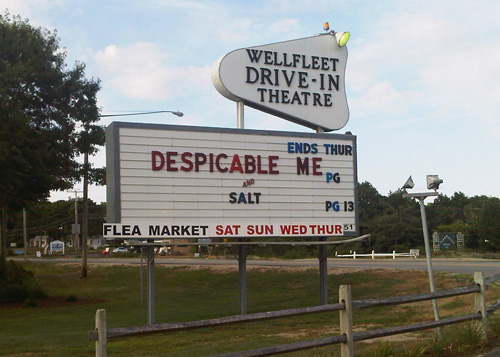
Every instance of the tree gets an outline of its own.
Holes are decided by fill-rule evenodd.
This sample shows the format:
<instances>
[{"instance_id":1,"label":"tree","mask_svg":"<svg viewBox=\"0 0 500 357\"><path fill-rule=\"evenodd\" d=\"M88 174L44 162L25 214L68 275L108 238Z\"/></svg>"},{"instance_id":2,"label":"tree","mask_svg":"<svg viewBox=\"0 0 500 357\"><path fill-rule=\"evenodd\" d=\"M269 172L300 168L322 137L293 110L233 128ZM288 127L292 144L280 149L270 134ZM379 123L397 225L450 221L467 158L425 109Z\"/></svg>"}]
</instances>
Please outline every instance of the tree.
<instances>
[{"instance_id":1,"label":"tree","mask_svg":"<svg viewBox=\"0 0 500 357\"><path fill-rule=\"evenodd\" d=\"M486 249L494 251L500 250L500 198L493 197L484 202L484 203L479 211L478 218L478 224L479 234L482 239L484 243L483 245Z\"/></svg>"},{"instance_id":2,"label":"tree","mask_svg":"<svg viewBox=\"0 0 500 357\"><path fill-rule=\"evenodd\" d=\"M94 124L99 120L99 110L96 103L96 94L100 88L99 79L85 79L85 64L76 62L74 68L68 70L65 64L66 52L59 47L59 39L55 33L45 29L32 27L27 20L7 14L0 17L0 42L2 46L0 53L0 164L2 171L0 178L1 239L0 263L5 261L6 243L5 237L8 214L9 210L15 210L30 202L48 197L50 191L68 189L81 178L81 174L88 171L90 165L80 165L77 160L78 155L84 153L93 154L96 146L104 142L103 129Z\"/></svg>"}]
</instances>

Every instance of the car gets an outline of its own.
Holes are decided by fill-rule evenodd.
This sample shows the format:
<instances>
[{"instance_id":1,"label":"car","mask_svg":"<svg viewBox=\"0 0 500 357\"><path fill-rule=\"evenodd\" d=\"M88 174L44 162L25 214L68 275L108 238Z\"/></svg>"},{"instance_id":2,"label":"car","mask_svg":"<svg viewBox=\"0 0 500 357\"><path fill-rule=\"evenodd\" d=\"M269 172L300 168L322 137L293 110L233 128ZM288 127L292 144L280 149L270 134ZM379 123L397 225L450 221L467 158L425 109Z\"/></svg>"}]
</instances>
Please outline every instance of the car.
<instances>
[{"instance_id":1,"label":"car","mask_svg":"<svg viewBox=\"0 0 500 357\"><path fill-rule=\"evenodd\" d=\"M126 247L125 247L121 246L123 247L118 247L114 249L113 248L113 253L122 253L129 252L129 249Z\"/></svg>"}]
</instances>

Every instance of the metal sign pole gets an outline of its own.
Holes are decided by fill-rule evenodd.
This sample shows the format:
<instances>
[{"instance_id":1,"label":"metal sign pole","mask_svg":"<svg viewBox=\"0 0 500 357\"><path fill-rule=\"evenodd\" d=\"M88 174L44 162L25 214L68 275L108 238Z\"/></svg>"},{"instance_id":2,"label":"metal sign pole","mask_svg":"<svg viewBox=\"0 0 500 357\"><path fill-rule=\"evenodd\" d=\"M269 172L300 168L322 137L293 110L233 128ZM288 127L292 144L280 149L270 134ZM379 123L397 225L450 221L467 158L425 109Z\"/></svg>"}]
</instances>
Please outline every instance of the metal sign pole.
<instances>
[{"instance_id":1,"label":"metal sign pole","mask_svg":"<svg viewBox=\"0 0 500 357\"><path fill-rule=\"evenodd\" d=\"M148 324L151 325L155 323L155 284L154 253L154 246L147 246L147 255L148 277Z\"/></svg>"},{"instance_id":2,"label":"metal sign pole","mask_svg":"<svg viewBox=\"0 0 500 357\"><path fill-rule=\"evenodd\" d=\"M318 255L319 259L320 283L320 305L324 305L328 304L328 283L327 262L328 254L326 245L319 245L319 251ZM321 236L320 241L326 241L326 238L322 237Z\"/></svg>"},{"instance_id":3,"label":"metal sign pole","mask_svg":"<svg viewBox=\"0 0 500 357\"><path fill-rule=\"evenodd\" d=\"M247 314L247 282L246 269L247 247L246 245L239 245L238 248L238 259L239 281L239 300L240 314L242 315ZM244 129L244 101L237 101L237 129ZM242 241L241 239L238 241Z\"/></svg>"},{"instance_id":4,"label":"metal sign pole","mask_svg":"<svg viewBox=\"0 0 500 357\"><path fill-rule=\"evenodd\" d=\"M238 245L238 257L239 279L239 298L240 314L243 315L247 314L247 284L246 267L247 249L247 245Z\"/></svg>"},{"instance_id":5,"label":"metal sign pole","mask_svg":"<svg viewBox=\"0 0 500 357\"><path fill-rule=\"evenodd\" d=\"M431 292L435 292L435 286L433 276L433 271L431 259L431 255L429 239L427 222L424 201L425 197L417 197L419 201L422 220L422 227L423 231L426 254L427 267ZM440 320L438 307L436 298L432 300L435 319L436 322ZM440 338L442 338L442 333L440 327L437 330Z\"/></svg>"},{"instance_id":6,"label":"metal sign pole","mask_svg":"<svg viewBox=\"0 0 500 357\"><path fill-rule=\"evenodd\" d=\"M320 283L320 305L324 305L328 304L328 275L327 268L328 270L327 262L328 256L327 249L326 245L320 245L318 255L319 261ZM316 132L320 134L324 133L324 129L320 127L317 127ZM325 238L320 238L320 241L325 241Z\"/></svg>"},{"instance_id":7,"label":"metal sign pole","mask_svg":"<svg viewBox=\"0 0 500 357\"><path fill-rule=\"evenodd\" d=\"M436 196L439 194L435 192L427 192L429 193L424 193L402 194L403 197L415 198L419 201L424 239L424 243L425 247L427 267L429 279L430 289L431 292L435 292L435 286L433 276L433 271L431 258L431 254L427 222L425 208L424 200L429 196ZM436 298L432 300L435 319L436 322L440 320L438 307ZM442 332L440 327L437 328L438 335L441 340L442 337Z\"/></svg>"}]
</instances>

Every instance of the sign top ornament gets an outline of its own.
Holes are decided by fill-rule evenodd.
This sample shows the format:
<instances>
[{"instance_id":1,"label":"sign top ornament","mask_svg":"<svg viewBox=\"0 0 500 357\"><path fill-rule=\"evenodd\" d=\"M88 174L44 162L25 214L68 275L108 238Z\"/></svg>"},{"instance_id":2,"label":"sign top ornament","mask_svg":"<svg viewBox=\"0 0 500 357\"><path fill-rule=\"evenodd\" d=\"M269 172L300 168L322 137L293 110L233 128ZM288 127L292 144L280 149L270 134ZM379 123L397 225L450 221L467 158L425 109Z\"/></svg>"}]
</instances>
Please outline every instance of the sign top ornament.
<instances>
[{"instance_id":1,"label":"sign top ornament","mask_svg":"<svg viewBox=\"0 0 500 357\"><path fill-rule=\"evenodd\" d=\"M347 49L345 45L350 36L348 32L338 33L330 31L320 35L288 41L239 49L231 52L218 59L212 69L212 80L219 93L231 100L238 102L243 101L245 105L313 129L321 128L325 131L338 130L345 126L349 118L349 112L345 90L345 70L347 58ZM325 31L329 30L328 23L325 23Z\"/></svg>"}]
</instances>

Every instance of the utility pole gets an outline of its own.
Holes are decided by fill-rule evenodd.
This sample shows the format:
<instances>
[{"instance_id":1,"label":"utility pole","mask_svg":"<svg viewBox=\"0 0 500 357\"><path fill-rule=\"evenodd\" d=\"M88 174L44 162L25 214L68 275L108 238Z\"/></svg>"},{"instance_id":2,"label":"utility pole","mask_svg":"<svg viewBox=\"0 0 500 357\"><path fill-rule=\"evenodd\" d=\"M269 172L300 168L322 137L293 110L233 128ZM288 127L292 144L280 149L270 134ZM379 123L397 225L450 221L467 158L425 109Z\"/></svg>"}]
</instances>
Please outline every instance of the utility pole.
<instances>
[{"instance_id":1,"label":"utility pole","mask_svg":"<svg viewBox=\"0 0 500 357\"><path fill-rule=\"evenodd\" d=\"M78 192L79 191L75 190L75 225L74 232L73 232L75 236L74 247L75 245L75 252L78 252L79 248L79 232L80 234L78 219L78 198L77 194Z\"/></svg>"},{"instance_id":2,"label":"utility pole","mask_svg":"<svg viewBox=\"0 0 500 357\"><path fill-rule=\"evenodd\" d=\"M84 169L83 192L83 200L82 233L82 272L81 277L86 279L87 275L87 249L88 227L88 178L89 174L88 165L88 152L84 152Z\"/></svg>"},{"instance_id":3,"label":"utility pole","mask_svg":"<svg viewBox=\"0 0 500 357\"><path fill-rule=\"evenodd\" d=\"M24 257L26 260L27 256L28 245L27 242L27 224L26 211L24 207L23 210L23 237L24 253Z\"/></svg>"}]
</instances>

